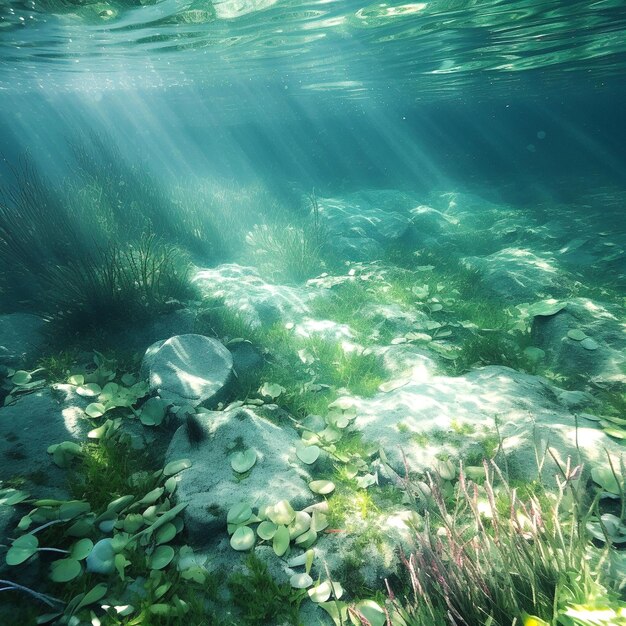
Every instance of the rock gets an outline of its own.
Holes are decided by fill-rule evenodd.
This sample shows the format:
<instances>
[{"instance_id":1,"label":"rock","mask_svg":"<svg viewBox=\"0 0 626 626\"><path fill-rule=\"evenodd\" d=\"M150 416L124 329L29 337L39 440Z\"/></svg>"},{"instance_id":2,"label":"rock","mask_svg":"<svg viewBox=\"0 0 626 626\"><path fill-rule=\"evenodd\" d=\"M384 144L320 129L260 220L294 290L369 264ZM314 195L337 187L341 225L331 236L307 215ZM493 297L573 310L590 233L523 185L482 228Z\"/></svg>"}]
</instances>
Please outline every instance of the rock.
<instances>
[{"instance_id":1,"label":"rock","mask_svg":"<svg viewBox=\"0 0 626 626\"><path fill-rule=\"evenodd\" d=\"M189 503L184 512L186 530L193 545L207 544L213 536L226 531L226 515L229 508L243 500L256 507L264 503L271 504L287 498L295 509L302 508L317 499L307 486L310 476L295 456L295 444L300 437L289 425L278 425L261 415L262 411L248 408L236 408L227 411L202 413L195 416L205 437L198 444L191 444L184 426L176 431L166 455L166 462L188 457L192 462L192 466L178 475L177 501ZM257 456L256 463L247 475L237 475L231 467L230 460L236 451L255 449Z\"/></svg>"},{"instance_id":2,"label":"rock","mask_svg":"<svg viewBox=\"0 0 626 626\"><path fill-rule=\"evenodd\" d=\"M438 376L426 381L411 381L387 393L381 393L370 399L354 399L358 414L356 425L365 442L374 442L384 450L393 469L404 476L404 458L412 471L432 470L438 454L443 453L455 457L474 454L479 457L485 453L485 442L496 438L494 418L498 418L498 427L512 478L529 481L536 478L535 447L542 447L546 441L564 464L569 454L575 461L578 457L575 417L558 400L553 389L545 380L504 367L488 366L459 377ZM616 458L623 449L594 425L578 424L578 446L587 468L600 465L608 468L605 449ZM547 476L553 475L553 464L546 463Z\"/></svg>"},{"instance_id":3,"label":"rock","mask_svg":"<svg viewBox=\"0 0 626 626\"><path fill-rule=\"evenodd\" d=\"M318 198L319 214L330 235L333 245L339 256L345 260L357 261L378 258L382 255L384 245L400 239L407 234L411 226L409 211L418 204L413 197L402 192L390 190L364 191L350 194L337 198Z\"/></svg>"},{"instance_id":4,"label":"rock","mask_svg":"<svg viewBox=\"0 0 626 626\"><path fill-rule=\"evenodd\" d=\"M566 294L568 281L566 273L560 270L552 258L537 255L525 249L507 248L484 257L464 257L463 262L466 268L478 272L485 287L505 300L515 304L550 297L558 297Z\"/></svg>"},{"instance_id":5,"label":"rock","mask_svg":"<svg viewBox=\"0 0 626 626\"><path fill-rule=\"evenodd\" d=\"M66 472L55 465L47 451L50 445L68 441L82 442L92 427L88 420L83 419L85 400L72 392L64 385L59 393L49 388L18 397L14 404L0 408L0 457L3 461L0 465L0 481L18 476L23 477L38 485L37 494L50 494L52 490L64 489L66 482Z\"/></svg>"},{"instance_id":6,"label":"rock","mask_svg":"<svg viewBox=\"0 0 626 626\"><path fill-rule=\"evenodd\" d=\"M46 344L44 330L46 323L42 318L35 315L24 313L13 313L0 316L0 365L18 368L26 366L34 361L42 352Z\"/></svg>"},{"instance_id":7,"label":"rock","mask_svg":"<svg viewBox=\"0 0 626 626\"><path fill-rule=\"evenodd\" d=\"M432 354L426 349L410 343L386 346L375 352L382 356L382 363L384 368L392 378L409 375L415 380L424 380L428 378L437 371L437 363L432 359Z\"/></svg>"},{"instance_id":8,"label":"rock","mask_svg":"<svg viewBox=\"0 0 626 626\"><path fill-rule=\"evenodd\" d=\"M156 391L162 399L171 404L189 404L193 406L212 399L221 391L228 381L232 373L233 361L230 352L217 340L200 335L189 334L171 337L165 341L157 342L148 348L142 361L141 372L142 376L148 379L151 391Z\"/></svg>"},{"instance_id":9,"label":"rock","mask_svg":"<svg viewBox=\"0 0 626 626\"><path fill-rule=\"evenodd\" d=\"M310 313L308 302L320 294L319 290L313 290L269 283L265 282L254 268L231 264L226 264L213 268L199 270L192 280L206 297L223 299L226 306L239 314L254 327L270 326L279 321L292 321Z\"/></svg>"},{"instance_id":10,"label":"rock","mask_svg":"<svg viewBox=\"0 0 626 626\"><path fill-rule=\"evenodd\" d=\"M626 382L626 336L623 310L620 306L608 303L597 302L583 298L568 299L565 308L552 316L535 316L532 325L532 341L546 352L546 362L557 371L567 376L581 376L599 382ZM582 331L590 340L575 340L570 337L584 336L577 331ZM589 350L596 343L597 348Z\"/></svg>"}]
</instances>

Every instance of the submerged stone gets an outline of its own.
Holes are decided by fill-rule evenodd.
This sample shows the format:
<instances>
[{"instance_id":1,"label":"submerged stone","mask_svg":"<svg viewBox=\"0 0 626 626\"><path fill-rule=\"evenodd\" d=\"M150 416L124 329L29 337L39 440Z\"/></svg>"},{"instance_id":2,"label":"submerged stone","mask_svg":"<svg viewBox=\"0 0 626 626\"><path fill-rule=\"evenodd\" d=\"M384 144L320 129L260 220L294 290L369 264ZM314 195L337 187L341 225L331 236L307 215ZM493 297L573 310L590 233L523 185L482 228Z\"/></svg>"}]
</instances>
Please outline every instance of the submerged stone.
<instances>
[{"instance_id":1,"label":"submerged stone","mask_svg":"<svg viewBox=\"0 0 626 626\"><path fill-rule=\"evenodd\" d=\"M189 334L172 337L165 341L157 342L148 348L142 362L142 375L148 378L151 391L157 392L165 402L179 405L188 404L195 406L216 396L228 382L233 368L233 359L227 348L217 340L200 335Z\"/></svg>"}]
</instances>

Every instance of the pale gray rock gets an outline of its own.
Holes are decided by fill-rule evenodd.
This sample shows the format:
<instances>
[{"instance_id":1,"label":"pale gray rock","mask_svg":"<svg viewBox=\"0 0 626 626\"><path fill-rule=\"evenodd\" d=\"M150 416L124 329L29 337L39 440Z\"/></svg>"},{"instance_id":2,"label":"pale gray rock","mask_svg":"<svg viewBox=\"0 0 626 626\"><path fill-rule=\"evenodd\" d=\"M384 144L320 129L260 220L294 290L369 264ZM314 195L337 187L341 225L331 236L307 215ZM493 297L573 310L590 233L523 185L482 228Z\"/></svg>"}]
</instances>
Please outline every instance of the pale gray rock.
<instances>
[{"instance_id":1,"label":"pale gray rock","mask_svg":"<svg viewBox=\"0 0 626 626\"><path fill-rule=\"evenodd\" d=\"M50 493L49 489L64 489L66 482L65 472L56 466L47 452L49 445L70 441L82 442L92 427L89 421L84 419L85 400L72 392L69 386L60 385L58 391L48 388L18 397L13 404L0 408L0 480L6 480L13 477L23 477L38 485L38 493Z\"/></svg>"},{"instance_id":2,"label":"pale gray rock","mask_svg":"<svg viewBox=\"0 0 626 626\"><path fill-rule=\"evenodd\" d=\"M40 316L24 313L13 313L0 316L0 365L16 368L27 366L40 355L46 344L46 339L44 333L46 322Z\"/></svg>"},{"instance_id":3,"label":"pale gray rock","mask_svg":"<svg viewBox=\"0 0 626 626\"><path fill-rule=\"evenodd\" d=\"M454 458L482 451L482 441L496 435L495 418L512 477L530 481L536 477L535 448L542 452L547 444L564 465L568 456L578 460L577 442L586 467L608 466L606 450L617 460L623 448L609 438L594 424L579 424L577 437L575 416L558 401L554 388L541 378L521 373L505 367L488 366L459 377L438 376L424 381L410 381L387 393L380 393L370 399L354 398L357 410L356 427L362 434L364 442L374 442L383 449L392 468L400 475L404 475L404 460L413 471L433 470L438 454L444 453ZM554 466L547 462L546 469L549 475Z\"/></svg>"},{"instance_id":4,"label":"pale gray rock","mask_svg":"<svg viewBox=\"0 0 626 626\"><path fill-rule=\"evenodd\" d=\"M295 445L299 438L298 433L286 423L278 425L261 415L262 410L255 411L250 408L235 408L227 411L202 413L195 416L205 437L199 443L191 443L185 426L177 430L167 451L166 462L183 458L191 459L192 466L178 475L177 501L189 503L184 512L186 530L194 545L207 544L215 535L226 532L226 513L233 505L244 501L255 507L288 499L295 509L303 508L315 500L314 494L308 489L307 482L310 478L307 470L295 455ZM235 452L248 449L256 450L257 460L250 472L243 476L235 473L230 463Z\"/></svg>"},{"instance_id":5,"label":"pale gray rock","mask_svg":"<svg viewBox=\"0 0 626 626\"><path fill-rule=\"evenodd\" d=\"M165 341L157 342L148 348L143 359L141 369L142 376L148 379L151 391L158 393L160 397L168 403L181 405L188 404L194 406L214 398L228 382L232 373L233 361L230 352L217 340L200 335L190 334L171 337Z\"/></svg>"},{"instance_id":6,"label":"pale gray rock","mask_svg":"<svg viewBox=\"0 0 626 626\"><path fill-rule=\"evenodd\" d=\"M198 269L193 280L205 297L213 298L223 298L225 305L240 315L254 327L265 325L269 326L280 321L295 321L310 312L308 304L312 299L320 295L319 290L279 285L267 282L260 277L256 269L235 264L224 264L214 268Z\"/></svg>"},{"instance_id":7,"label":"pale gray rock","mask_svg":"<svg viewBox=\"0 0 626 626\"><path fill-rule=\"evenodd\" d=\"M545 351L547 363L557 371L568 376L579 376L599 382L626 382L626 322L622 307L614 304L599 302L583 298L568 299L565 308L553 316L536 316L533 321L532 330L533 343ZM598 346L594 349L586 349L584 343L568 337L568 332L574 330L582 331Z\"/></svg>"},{"instance_id":8,"label":"pale gray rock","mask_svg":"<svg viewBox=\"0 0 626 626\"><path fill-rule=\"evenodd\" d=\"M540 255L523 248L507 248L484 257L464 257L463 262L466 268L478 272L483 286L507 301L515 304L550 297L558 297L566 294L569 281L567 275L558 265L554 259L546 255Z\"/></svg>"}]
</instances>

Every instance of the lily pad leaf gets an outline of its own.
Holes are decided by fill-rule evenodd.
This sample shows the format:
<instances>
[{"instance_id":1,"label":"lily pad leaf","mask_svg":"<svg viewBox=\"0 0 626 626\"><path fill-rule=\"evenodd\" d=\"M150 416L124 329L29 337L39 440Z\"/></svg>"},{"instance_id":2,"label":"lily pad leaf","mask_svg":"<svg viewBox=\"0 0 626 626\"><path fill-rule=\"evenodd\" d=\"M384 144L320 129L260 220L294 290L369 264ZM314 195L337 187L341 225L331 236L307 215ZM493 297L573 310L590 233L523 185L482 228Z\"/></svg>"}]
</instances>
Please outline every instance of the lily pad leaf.
<instances>
[{"instance_id":1,"label":"lily pad leaf","mask_svg":"<svg viewBox=\"0 0 626 626\"><path fill-rule=\"evenodd\" d=\"M570 329L567 333L567 337L575 341L581 341L587 338L587 336L585 332L580 329Z\"/></svg>"},{"instance_id":2,"label":"lily pad leaf","mask_svg":"<svg viewBox=\"0 0 626 626\"><path fill-rule=\"evenodd\" d=\"M371 600L362 600L356 604L354 608L358 615L349 614L351 622L356 626L361 626L363 617L370 626L384 626L387 622L386 615L383 609L375 602Z\"/></svg>"},{"instance_id":3,"label":"lily pad leaf","mask_svg":"<svg viewBox=\"0 0 626 626\"><path fill-rule=\"evenodd\" d=\"M348 622L348 615L347 604L342 601L331 600L327 602L322 602L317 605L325 610L331 618L336 626L345 626Z\"/></svg>"},{"instance_id":4,"label":"lily pad leaf","mask_svg":"<svg viewBox=\"0 0 626 626\"><path fill-rule=\"evenodd\" d=\"M155 540L158 545L167 543L173 539L177 533L177 528L173 523L169 522L160 527L155 534Z\"/></svg>"},{"instance_id":5,"label":"lily pad leaf","mask_svg":"<svg viewBox=\"0 0 626 626\"><path fill-rule=\"evenodd\" d=\"M84 376L81 374L77 374L69 376L67 380L68 384L79 386L84 384Z\"/></svg>"},{"instance_id":6,"label":"lily pad leaf","mask_svg":"<svg viewBox=\"0 0 626 626\"><path fill-rule=\"evenodd\" d=\"M27 384L32 381L32 377L30 373L24 370L17 370L10 379L12 383L17 386L22 386Z\"/></svg>"},{"instance_id":7,"label":"lily pad leaf","mask_svg":"<svg viewBox=\"0 0 626 626\"><path fill-rule=\"evenodd\" d=\"M272 399L276 399L287 390L284 387L276 383L269 383L265 382L261 387L258 392L263 396L269 397Z\"/></svg>"},{"instance_id":8,"label":"lily pad leaf","mask_svg":"<svg viewBox=\"0 0 626 626\"><path fill-rule=\"evenodd\" d=\"M327 495L333 492L335 488L335 484L331 481L327 480L316 480L309 483L309 487L313 493L321 495Z\"/></svg>"},{"instance_id":9,"label":"lily pad leaf","mask_svg":"<svg viewBox=\"0 0 626 626\"><path fill-rule=\"evenodd\" d=\"M163 421L167 411L168 404L163 399L156 397L154 397L147 400L142 407L140 417L140 421L147 426L159 426Z\"/></svg>"},{"instance_id":10,"label":"lily pad leaf","mask_svg":"<svg viewBox=\"0 0 626 626\"><path fill-rule=\"evenodd\" d=\"M76 611L77 610L84 607L96 602L105 596L108 590L107 584L101 583L94 587L89 591L85 594L76 607Z\"/></svg>"},{"instance_id":11,"label":"lily pad leaf","mask_svg":"<svg viewBox=\"0 0 626 626\"><path fill-rule=\"evenodd\" d=\"M252 548L255 543L255 535L253 530L247 526L240 526L233 534L230 541L230 544L233 549L239 551L246 551Z\"/></svg>"},{"instance_id":12,"label":"lily pad leaf","mask_svg":"<svg viewBox=\"0 0 626 626\"><path fill-rule=\"evenodd\" d=\"M5 557L7 565L19 565L25 561L37 552L39 546L37 537L31 534L27 534L19 537L12 544Z\"/></svg>"},{"instance_id":13,"label":"lily pad leaf","mask_svg":"<svg viewBox=\"0 0 626 626\"><path fill-rule=\"evenodd\" d=\"M174 557L175 553L174 549L170 546L164 545L160 545L154 551L149 560L149 565L152 570L159 570L164 568L171 562Z\"/></svg>"},{"instance_id":14,"label":"lily pad leaf","mask_svg":"<svg viewBox=\"0 0 626 626\"><path fill-rule=\"evenodd\" d=\"M289 547L290 539L289 532L287 527L283 525L279 525L274 535L273 540L273 548L276 555L280 557L284 555L287 551Z\"/></svg>"},{"instance_id":15,"label":"lily pad leaf","mask_svg":"<svg viewBox=\"0 0 626 626\"><path fill-rule=\"evenodd\" d=\"M617 496L621 494L621 488L614 474L610 469L601 467L596 467L591 470L592 479L606 491Z\"/></svg>"},{"instance_id":16,"label":"lily pad leaf","mask_svg":"<svg viewBox=\"0 0 626 626\"><path fill-rule=\"evenodd\" d=\"M267 541L271 540L274 536L278 527L277 525L272 522L266 520L266 521L261 522L257 528L257 533L260 538Z\"/></svg>"},{"instance_id":17,"label":"lily pad leaf","mask_svg":"<svg viewBox=\"0 0 626 626\"><path fill-rule=\"evenodd\" d=\"M244 473L250 470L256 463L257 459L257 455L256 451L252 449L238 452L231 457L230 463L233 470L238 473Z\"/></svg>"},{"instance_id":18,"label":"lily pad leaf","mask_svg":"<svg viewBox=\"0 0 626 626\"><path fill-rule=\"evenodd\" d=\"M89 383L85 384L82 384L76 388L76 393L83 397L94 397L98 396L102 393L102 389L98 384L94 383Z\"/></svg>"},{"instance_id":19,"label":"lily pad leaf","mask_svg":"<svg viewBox=\"0 0 626 626\"><path fill-rule=\"evenodd\" d=\"M304 463L309 464L313 464L318 458L320 454L321 450L317 445L305 446L300 445L296 447L296 454L299 459Z\"/></svg>"},{"instance_id":20,"label":"lily pad leaf","mask_svg":"<svg viewBox=\"0 0 626 626\"><path fill-rule=\"evenodd\" d=\"M90 553L94 545L91 539L87 538L83 538L74 543L70 551L70 556L74 559L79 561L85 559Z\"/></svg>"},{"instance_id":21,"label":"lily pad leaf","mask_svg":"<svg viewBox=\"0 0 626 626\"><path fill-rule=\"evenodd\" d=\"M249 504L243 502L235 505L230 508L227 514L227 524L245 524L252 516L252 510Z\"/></svg>"},{"instance_id":22,"label":"lily pad leaf","mask_svg":"<svg viewBox=\"0 0 626 626\"><path fill-rule=\"evenodd\" d=\"M191 467L193 463L188 459L179 459L181 460L172 461L167 464L162 472L166 476L172 476L182 471Z\"/></svg>"},{"instance_id":23,"label":"lily pad leaf","mask_svg":"<svg viewBox=\"0 0 626 626\"><path fill-rule=\"evenodd\" d=\"M79 576L82 572L82 568L79 561L73 558L66 558L51 562L50 579L55 582L61 583L70 581Z\"/></svg>"},{"instance_id":24,"label":"lily pad leaf","mask_svg":"<svg viewBox=\"0 0 626 626\"><path fill-rule=\"evenodd\" d=\"M290 580L290 584L292 588L299 589L305 589L309 587L313 584L313 580L308 573L299 573L291 576Z\"/></svg>"},{"instance_id":25,"label":"lily pad leaf","mask_svg":"<svg viewBox=\"0 0 626 626\"><path fill-rule=\"evenodd\" d=\"M295 513L288 500L281 500L272 507L268 507L266 513L271 521L278 525L289 525L295 517Z\"/></svg>"},{"instance_id":26,"label":"lily pad leaf","mask_svg":"<svg viewBox=\"0 0 626 626\"><path fill-rule=\"evenodd\" d=\"M591 351L597 350L599 348L599 344L593 339L590 337L585 337L580 343L581 346L585 349Z\"/></svg>"},{"instance_id":27,"label":"lily pad leaf","mask_svg":"<svg viewBox=\"0 0 626 626\"><path fill-rule=\"evenodd\" d=\"M101 417L106 412L106 408L104 404L97 402L91 403L85 408L85 413L88 417L95 418Z\"/></svg>"}]
</instances>

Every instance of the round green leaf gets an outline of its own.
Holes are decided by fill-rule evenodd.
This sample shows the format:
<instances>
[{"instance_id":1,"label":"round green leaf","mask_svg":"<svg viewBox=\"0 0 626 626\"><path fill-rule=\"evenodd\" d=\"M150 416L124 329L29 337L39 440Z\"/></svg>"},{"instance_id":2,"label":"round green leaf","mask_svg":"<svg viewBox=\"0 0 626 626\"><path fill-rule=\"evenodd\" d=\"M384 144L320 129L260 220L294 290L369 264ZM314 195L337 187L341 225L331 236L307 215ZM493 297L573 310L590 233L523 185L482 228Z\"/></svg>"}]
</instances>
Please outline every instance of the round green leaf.
<instances>
[{"instance_id":1,"label":"round green leaf","mask_svg":"<svg viewBox=\"0 0 626 626\"><path fill-rule=\"evenodd\" d=\"M73 558L66 558L55 561L51 564L50 575L50 579L55 582L61 583L70 581L77 577L83 572L79 561Z\"/></svg>"},{"instance_id":2,"label":"round green leaf","mask_svg":"<svg viewBox=\"0 0 626 626\"><path fill-rule=\"evenodd\" d=\"M300 535L296 538L294 543L299 546L305 549L309 547L314 544L317 539L317 533L313 530L309 528L307 531Z\"/></svg>"},{"instance_id":3,"label":"round green leaf","mask_svg":"<svg viewBox=\"0 0 626 626\"><path fill-rule=\"evenodd\" d=\"M182 471L191 467L193 463L188 459L181 459L179 460L173 461L167 464L163 470L163 474L166 476L172 476Z\"/></svg>"},{"instance_id":4,"label":"round green leaf","mask_svg":"<svg viewBox=\"0 0 626 626\"><path fill-rule=\"evenodd\" d=\"M140 421L147 426L156 426L160 425L165 417L167 409L167 403L161 399L156 397L148 399L142 407L140 417Z\"/></svg>"},{"instance_id":5,"label":"round green leaf","mask_svg":"<svg viewBox=\"0 0 626 626\"><path fill-rule=\"evenodd\" d=\"M162 544L167 543L173 539L177 533L176 527L173 523L169 522L158 529L155 535L155 540L157 544Z\"/></svg>"},{"instance_id":6,"label":"round green leaf","mask_svg":"<svg viewBox=\"0 0 626 626\"><path fill-rule=\"evenodd\" d=\"M253 530L247 526L240 526L233 534L230 541L230 544L233 549L239 551L245 551L251 549L255 543L255 536Z\"/></svg>"},{"instance_id":7,"label":"round green leaf","mask_svg":"<svg viewBox=\"0 0 626 626\"><path fill-rule=\"evenodd\" d=\"M290 538L298 537L304 533L310 528L311 524L311 516L307 513L303 511L296 512L294 520L289 524L288 529L290 534Z\"/></svg>"},{"instance_id":8,"label":"round green leaf","mask_svg":"<svg viewBox=\"0 0 626 626\"><path fill-rule=\"evenodd\" d=\"M614 474L610 469L601 467L596 467L591 470L592 479L606 491L617 496L621 494L621 488Z\"/></svg>"},{"instance_id":9,"label":"round green leaf","mask_svg":"<svg viewBox=\"0 0 626 626\"><path fill-rule=\"evenodd\" d=\"M309 446L296 446L296 454L300 460L304 463L309 464L313 464L317 460L319 456L321 451L319 447L315 445Z\"/></svg>"},{"instance_id":10,"label":"round green leaf","mask_svg":"<svg viewBox=\"0 0 626 626\"><path fill-rule=\"evenodd\" d=\"M91 508L88 502L75 500L76 501L69 501L62 504L59 508L59 519L64 520L70 520L82 514L87 513L91 510Z\"/></svg>"},{"instance_id":11,"label":"round green leaf","mask_svg":"<svg viewBox=\"0 0 626 626\"><path fill-rule=\"evenodd\" d=\"M259 388L259 393L263 396L269 397L272 399L276 398L286 391L286 389L280 385L276 383L264 383L260 389Z\"/></svg>"},{"instance_id":12,"label":"round green leaf","mask_svg":"<svg viewBox=\"0 0 626 626\"><path fill-rule=\"evenodd\" d=\"M266 512L271 521L278 525L289 525L295 517L295 513L288 500L282 500L268 508Z\"/></svg>"},{"instance_id":13,"label":"round green leaf","mask_svg":"<svg viewBox=\"0 0 626 626\"><path fill-rule=\"evenodd\" d=\"M151 556L149 562L149 567L153 570L159 570L164 568L171 562L174 557L175 553L174 549L170 546L164 545L160 545L155 550Z\"/></svg>"},{"instance_id":14,"label":"round green leaf","mask_svg":"<svg viewBox=\"0 0 626 626\"><path fill-rule=\"evenodd\" d=\"M84 384L84 376L81 374L76 374L68 377L67 381L69 384L79 386Z\"/></svg>"},{"instance_id":15,"label":"round green leaf","mask_svg":"<svg viewBox=\"0 0 626 626\"><path fill-rule=\"evenodd\" d=\"M570 329L567 333L567 337L575 341L581 341L587 338L587 336L585 332L579 329Z\"/></svg>"},{"instance_id":16,"label":"round green leaf","mask_svg":"<svg viewBox=\"0 0 626 626\"><path fill-rule=\"evenodd\" d=\"M273 540L273 548L276 555L280 557L284 555L287 551L289 547L290 539L289 532L287 527L283 525L279 525L274 535Z\"/></svg>"},{"instance_id":17,"label":"round green leaf","mask_svg":"<svg viewBox=\"0 0 626 626\"><path fill-rule=\"evenodd\" d=\"M274 536L277 529L277 525L271 522L266 520L266 521L261 522L257 528L257 533L260 538L267 541L271 540Z\"/></svg>"},{"instance_id":18,"label":"round green leaf","mask_svg":"<svg viewBox=\"0 0 626 626\"><path fill-rule=\"evenodd\" d=\"M85 384L82 384L76 388L76 393L83 397L95 397L100 395L102 391L101 387L95 383L89 383Z\"/></svg>"},{"instance_id":19,"label":"round green leaf","mask_svg":"<svg viewBox=\"0 0 626 626\"><path fill-rule=\"evenodd\" d=\"M27 534L19 537L14 541L7 553L5 558L7 565L19 565L25 561L37 552L39 546L37 537L31 534Z\"/></svg>"},{"instance_id":20,"label":"round green leaf","mask_svg":"<svg viewBox=\"0 0 626 626\"><path fill-rule=\"evenodd\" d=\"M309 587L313 584L313 580L309 574L305 573L299 573L291 576L290 580L290 584L292 588L299 589L305 589Z\"/></svg>"},{"instance_id":21,"label":"round green leaf","mask_svg":"<svg viewBox=\"0 0 626 626\"><path fill-rule=\"evenodd\" d=\"M316 603L325 602L329 599L332 593L334 599L340 599L343 594L343 588L339 582L333 582L326 580L308 590L308 595L311 600Z\"/></svg>"},{"instance_id":22,"label":"round green leaf","mask_svg":"<svg viewBox=\"0 0 626 626\"><path fill-rule=\"evenodd\" d=\"M313 493L321 495L327 495L333 492L335 488L335 484L331 481L327 480L316 480L309 483L309 487Z\"/></svg>"},{"instance_id":23,"label":"round green leaf","mask_svg":"<svg viewBox=\"0 0 626 626\"><path fill-rule=\"evenodd\" d=\"M256 451L252 449L249 449L244 451L235 453L231 458L230 463L233 470L238 473L244 473L251 469L255 464L257 459L257 455Z\"/></svg>"},{"instance_id":24,"label":"round green leaf","mask_svg":"<svg viewBox=\"0 0 626 626\"><path fill-rule=\"evenodd\" d=\"M387 622L386 616L384 610L375 602L371 600L362 600L356 604L355 609L367 622L371 626L384 626ZM350 618L355 626L361 626L362 620L350 613L349 614Z\"/></svg>"},{"instance_id":25,"label":"round green leaf","mask_svg":"<svg viewBox=\"0 0 626 626\"><path fill-rule=\"evenodd\" d=\"M32 381L32 375L28 372L23 370L18 370L12 375L11 380L12 384L19 386L25 385Z\"/></svg>"},{"instance_id":26,"label":"round green leaf","mask_svg":"<svg viewBox=\"0 0 626 626\"><path fill-rule=\"evenodd\" d=\"M85 559L89 554L93 548L94 545L90 538L83 538L74 543L70 551L70 556L74 559L79 561Z\"/></svg>"},{"instance_id":27,"label":"round green leaf","mask_svg":"<svg viewBox=\"0 0 626 626\"><path fill-rule=\"evenodd\" d=\"M96 602L105 596L108 590L107 584L101 583L94 587L83 596L79 603L76 607L76 611L77 610Z\"/></svg>"},{"instance_id":28,"label":"round green leaf","mask_svg":"<svg viewBox=\"0 0 626 626\"><path fill-rule=\"evenodd\" d=\"M594 340L590 337L587 337L581 341L580 344L584 349L591 351L597 350L599 348L599 344Z\"/></svg>"},{"instance_id":29,"label":"round green leaf","mask_svg":"<svg viewBox=\"0 0 626 626\"><path fill-rule=\"evenodd\" d=\"M247 522L252 516L252 509L247 503L243 502L237 504L230 508L227 514L227 524L243 524Z\"/></svg>"},{"instance_id":30,"label":"round green leaf","mask_svg":"<svg viewBox=\"0 0 626 626\"><path fill-rule=\"evenodd\" d=\"M85 414L92 418L97 418L103 416L107 408L102 403L96 402L94 403L90 403L85 409Z\"/></svg>"}]
</instances>

